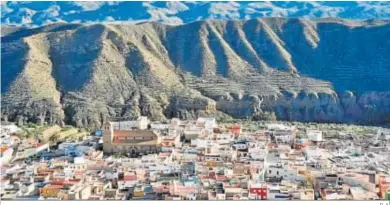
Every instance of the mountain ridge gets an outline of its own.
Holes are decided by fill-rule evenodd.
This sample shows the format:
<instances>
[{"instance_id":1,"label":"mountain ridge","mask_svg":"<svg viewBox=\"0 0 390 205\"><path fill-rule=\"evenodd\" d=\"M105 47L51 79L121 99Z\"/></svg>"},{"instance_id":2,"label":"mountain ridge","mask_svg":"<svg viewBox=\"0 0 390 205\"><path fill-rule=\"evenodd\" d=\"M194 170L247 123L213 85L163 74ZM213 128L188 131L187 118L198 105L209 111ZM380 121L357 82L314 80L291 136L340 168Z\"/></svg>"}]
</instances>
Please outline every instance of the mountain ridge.
<instances>
[{"instance_id":1,"label":"mountain ridge","mask_svg":"<svg viewBox=\"0 0 390 205\"><path fill-rule=\"evenodd\" d=\"M390 109L390 75L390 63L387 57L390 53L390 23L386 21L352 21L325 19L319 20L272 18L262 18L240 21L227 21L219 20L199 21L183 25L172 26L159 23L123 24L62 24L17 31L2 37L2 58L11 60L2 62L2 114L11 120L23 122L36 121L62 124L66 123L80 126L99 127L107 118L145 115L157 120L173 117L188 118L211 115L221 118L274 118L281 120L370 123L385 123Z\"/></svg>"}]
</instances>

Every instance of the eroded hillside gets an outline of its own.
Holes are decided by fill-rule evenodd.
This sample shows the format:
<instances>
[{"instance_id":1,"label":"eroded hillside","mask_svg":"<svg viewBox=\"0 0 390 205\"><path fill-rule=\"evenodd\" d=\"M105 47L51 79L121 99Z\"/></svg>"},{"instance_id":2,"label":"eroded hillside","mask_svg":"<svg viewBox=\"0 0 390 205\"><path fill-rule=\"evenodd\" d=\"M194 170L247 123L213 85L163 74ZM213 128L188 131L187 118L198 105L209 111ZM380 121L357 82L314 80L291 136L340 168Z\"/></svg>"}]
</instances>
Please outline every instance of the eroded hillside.
<instances>
[{"instance_id":1,"label":"eroded hillside","mask_svg":"<svg viewBox=\"0 0 390 205\"><path fill-rule=\"evenodd\" d=\"M354 22L331 19L314 20L273 18L264 18L245 21L201 21L178 26L170 26L157 23L127 24L57 24L39 28L18 30L2 37L2 85L2 116L22 123L28 121L46 121L59 124L67 123L81 126L100 127L101 123L111 117L127 117L146 115L158 121L169 117L191 118L211 115L220 118L275 118L282 120L376 123L390 122L390 23L385 21Z\"/></svg>"}]
</instances>

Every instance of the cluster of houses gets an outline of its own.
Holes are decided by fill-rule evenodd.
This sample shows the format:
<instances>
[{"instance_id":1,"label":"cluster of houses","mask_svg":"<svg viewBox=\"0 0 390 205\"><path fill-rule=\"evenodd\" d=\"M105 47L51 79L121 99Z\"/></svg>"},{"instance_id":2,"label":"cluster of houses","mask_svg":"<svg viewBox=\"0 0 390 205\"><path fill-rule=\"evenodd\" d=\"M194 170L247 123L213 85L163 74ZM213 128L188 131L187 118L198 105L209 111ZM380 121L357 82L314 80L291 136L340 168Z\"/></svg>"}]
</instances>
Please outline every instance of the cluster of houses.
<instances>
[{"instance_id":1,"label":"cluster of houses","mask_svg":"<svg viewBox=\"0 0 390 205\"><path fill-rule=\"evenodd\" d=\"M378 130L377 136L364 142L354 140L353 135L335 139L328 138L321 130L310 129L300 130L296 127L270 123L256 131L249 131L239 125L219 125L214 118L201 118L185 121L173 118L167 122L151 122L144 116L136 120L115 122L108 122L94 134L82 141L64 142L52 147L32 139L16 139L15 130L2 129L1 200L22 199L97 200L361 200L390 199L390 130ZM7 151L12 150L10 156Z\"/></svg>"}]
</instances>

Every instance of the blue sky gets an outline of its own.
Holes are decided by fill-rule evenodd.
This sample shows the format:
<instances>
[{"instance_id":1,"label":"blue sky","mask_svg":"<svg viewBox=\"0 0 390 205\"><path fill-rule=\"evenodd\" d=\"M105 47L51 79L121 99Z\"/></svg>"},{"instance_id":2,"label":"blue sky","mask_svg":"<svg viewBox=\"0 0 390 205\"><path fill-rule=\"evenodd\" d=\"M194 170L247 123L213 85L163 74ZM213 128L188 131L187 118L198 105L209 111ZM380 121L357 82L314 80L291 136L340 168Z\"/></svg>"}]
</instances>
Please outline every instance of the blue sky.
<instances>
[{"instance_id":1,"label":"blue sky","mask_svg":"<svg viewBox=\"0 0 390 205\"><path fill-rule=\"evenodd\" d=\"M129 21L137 22L142 21L156 21L169 24L181 24L199 20L212 19L247 19L263 17L291 17L314 18L324 18L328 17L360 20L375 19L390 19L390 2L356 2L352 1L344 2L286 2L282 1L278 2L149 2L83 2L13 2L1 2L1 23L8 25L32 25L36 26L48 24L55 22L83 23L96 22Z\"/></svg>"}]
</instances>

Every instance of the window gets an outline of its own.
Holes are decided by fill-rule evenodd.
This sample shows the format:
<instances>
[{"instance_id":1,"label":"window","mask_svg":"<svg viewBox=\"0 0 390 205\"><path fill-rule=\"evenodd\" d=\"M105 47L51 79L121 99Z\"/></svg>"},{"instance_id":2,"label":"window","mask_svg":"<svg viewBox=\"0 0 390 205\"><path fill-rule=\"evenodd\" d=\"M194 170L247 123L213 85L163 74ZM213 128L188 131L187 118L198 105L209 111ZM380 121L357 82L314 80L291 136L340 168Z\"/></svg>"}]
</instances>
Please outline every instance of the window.
<instances>
[{"instance_id":1,"label":"window","mask_svg":"<svg viewBox=\"0 0 390 205\"><path fill-rule=\"evenodd\" d=\"M279 171L277 171L277 175L279 175Z\"/></svg>"},{"instance_id":2,"label":"window","mask_svg":"<svg viewBox=\"0 0 390 205\"><path fill-rule=\"evenodd\" d=\"M269 170L269 174L271 174L271 172L273 171Z\"/></svg>"}]
</instances>

